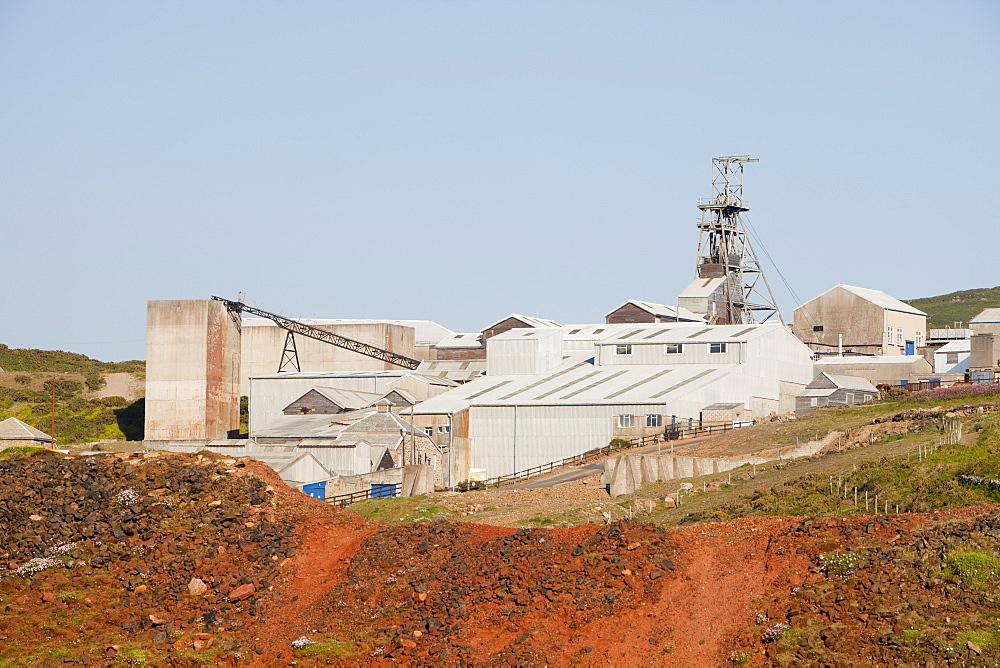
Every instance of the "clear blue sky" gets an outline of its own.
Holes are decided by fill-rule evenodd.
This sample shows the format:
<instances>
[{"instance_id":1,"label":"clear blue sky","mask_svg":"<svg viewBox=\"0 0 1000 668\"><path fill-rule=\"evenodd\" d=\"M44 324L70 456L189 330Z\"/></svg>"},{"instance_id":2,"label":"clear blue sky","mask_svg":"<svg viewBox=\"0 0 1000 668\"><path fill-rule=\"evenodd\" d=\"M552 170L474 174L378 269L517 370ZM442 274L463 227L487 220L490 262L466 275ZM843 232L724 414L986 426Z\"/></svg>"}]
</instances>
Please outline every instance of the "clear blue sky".
<instances>
[{"instance_id":1,"label":"clear blue sky","mask_svg":"<svg viewBox=\"0 0 1000 668\"><path fill-rule=\"evenodd\" d=\"M1000 284L996 175L1000 144L1000 3L996 2L343 2L31 2L0 1L0 246L4 281L0 293L0 341L14 347L65 349L107 360L144 358L145 301L246 295L260 307L302 317L432 319L456 331L474 331L514 311L569 323L594 322L628 298L672 303L694 274L698 198L710 195L710 158L747 152L762 159L746 169L750 219L785 278L803 301L840 282L880 289L903 299ZM769 276L788 320L796 303L772 268Z\"/></svg>"}]
</instances>

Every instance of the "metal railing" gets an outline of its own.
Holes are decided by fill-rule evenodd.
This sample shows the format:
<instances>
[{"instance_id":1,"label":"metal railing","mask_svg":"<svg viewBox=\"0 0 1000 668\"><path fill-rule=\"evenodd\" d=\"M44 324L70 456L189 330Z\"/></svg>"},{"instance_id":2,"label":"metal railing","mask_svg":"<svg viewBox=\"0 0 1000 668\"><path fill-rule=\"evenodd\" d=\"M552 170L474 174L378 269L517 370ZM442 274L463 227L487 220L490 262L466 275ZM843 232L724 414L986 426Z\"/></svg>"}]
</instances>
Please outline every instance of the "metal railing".
<instances>
[{"instance_id":1,"label":"metal railing","mask_svg":"<svg viewBox=\"0 0 1000 668\"><path fill-rule=\"evenodd\" d=\"M391 498L400 496L402 485L401 483L392 484L392 493L387 495L383 494L388 490L388 484L378 490L378 495L373 496L373 491L371 488L364 490L327 497L323 500L332 505L343 508L356 502L371 498Z\"/></svg>"}]
</instances>

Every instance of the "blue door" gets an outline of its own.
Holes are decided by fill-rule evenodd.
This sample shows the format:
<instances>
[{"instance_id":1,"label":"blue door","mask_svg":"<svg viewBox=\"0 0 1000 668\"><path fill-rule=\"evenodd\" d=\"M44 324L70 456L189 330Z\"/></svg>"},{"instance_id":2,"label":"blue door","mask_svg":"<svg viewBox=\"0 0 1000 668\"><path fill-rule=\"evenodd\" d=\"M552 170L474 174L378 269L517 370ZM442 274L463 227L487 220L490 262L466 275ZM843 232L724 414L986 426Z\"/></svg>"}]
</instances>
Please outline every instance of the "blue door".
<instances>
[{"instance_id":1,"label":"blue door","mask_svg":"<svg viewBox=\"0 0 1000 668\"><path fill-rule=\"evenodd\" d=\"M905 355L915 355L915 348L914 341L907 340L905 343Z\"/></svg>"},{"instance_id":2,"label":"blue door","mask_svg":"<svg viewBox=\"0 0 1000 668\"><path fill-rule=\"evenodd\" d=\"M307 495L320 500L325 500L325 493L326 481L323 481L310 484L303 485L303 490Z\"/></svg>"},{"instance_id":3,"label":"blue door","mask_svg":"<svg viewBox=\"0 0 1000 668\"><path fill-rule=\"evenodd\" d=\"M390 498L396 496L396 485L392 484L372 484L371 491L371 498Z\"/></svg>"}]
</instances>

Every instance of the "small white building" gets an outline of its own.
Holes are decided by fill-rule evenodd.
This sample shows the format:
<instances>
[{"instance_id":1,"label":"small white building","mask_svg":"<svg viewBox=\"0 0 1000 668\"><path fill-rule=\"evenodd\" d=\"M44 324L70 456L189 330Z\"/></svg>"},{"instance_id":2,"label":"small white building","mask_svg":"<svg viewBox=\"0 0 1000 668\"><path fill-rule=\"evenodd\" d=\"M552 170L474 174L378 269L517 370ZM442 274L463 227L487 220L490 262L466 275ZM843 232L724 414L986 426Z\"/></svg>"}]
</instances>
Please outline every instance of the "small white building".
<instances>
[{"instance_id":1,"label":"small white building","mask_svg":"<svg viewBox=\"0 0 1000 668\"><path fill-rule=\"evenodd\" d=\"M951 341L934 350L934 374L960 373L964 374L970 370L971 339L967 338Z\"/></svg>"}]
</instances>

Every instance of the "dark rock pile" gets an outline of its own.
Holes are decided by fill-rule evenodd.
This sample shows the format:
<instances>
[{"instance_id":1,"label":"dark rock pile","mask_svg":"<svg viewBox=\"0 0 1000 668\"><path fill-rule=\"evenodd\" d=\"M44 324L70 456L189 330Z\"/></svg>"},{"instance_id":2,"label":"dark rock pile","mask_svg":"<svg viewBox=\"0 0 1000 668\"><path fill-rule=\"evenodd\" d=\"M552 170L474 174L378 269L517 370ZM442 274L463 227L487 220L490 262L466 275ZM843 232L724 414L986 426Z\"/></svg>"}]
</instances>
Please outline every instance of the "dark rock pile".
<instances>
[{"instance_id":1,"label":"dark rock pile","mask_svg":"<svg viewBox=\"0 0 1000 668\"><path fill-rule=\"evenodd\" d=\"M59 591L79 591L95 606L100 599L112 607L102 615L107 626L147 646L161 646L166 651L198 649L217 643L216 649L240 651L233 633L253 621L247 618L259 615L279 565L292 556L297 540L292 526L274 515L273 491L264 481L248 472L246 462L207 453L187 455L154 452L145 454L68 457L47 453L0 462L0 579L14 594L27 589L42 593L43 602L58 601ZM0 614L30 616L34 594L21 606L0 606ZM7 636L30 647L32 639ZM85 663L94 659L82 652L79 657ZM70 607L80 601L62 601Z\"/></svg>"},{"instance_id":2,"label":"dark rock pile","mask_svg":"<svg viewBox=\"0 0 1000 668\"><path fill-rule=\"evenodd\" d=\"M384 657L415 661L415 665L462 664L462 654L470 649L462 631L488 622L507 629L497 637L496 660L514 665L532 665L559 651L545 644L550 640L523 631L529 615L559 616L571 630L615 612L632 609L656 597L656 581L675 568L677 549L667 541L665 528L621 522L596 530L565 532L524 529L505 535L484 537L471 525L452 523L389 526L367 541L350 564L349 579L326 599L325 611L336 614L338 607L368 606L384 625L379 634L388 638Z\"/></svg>"}]
</instances>

